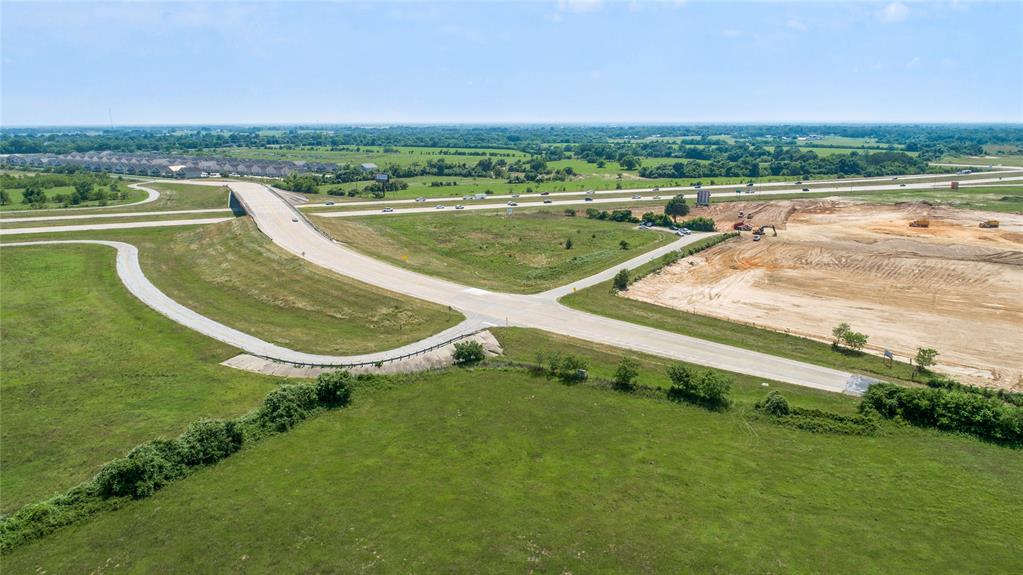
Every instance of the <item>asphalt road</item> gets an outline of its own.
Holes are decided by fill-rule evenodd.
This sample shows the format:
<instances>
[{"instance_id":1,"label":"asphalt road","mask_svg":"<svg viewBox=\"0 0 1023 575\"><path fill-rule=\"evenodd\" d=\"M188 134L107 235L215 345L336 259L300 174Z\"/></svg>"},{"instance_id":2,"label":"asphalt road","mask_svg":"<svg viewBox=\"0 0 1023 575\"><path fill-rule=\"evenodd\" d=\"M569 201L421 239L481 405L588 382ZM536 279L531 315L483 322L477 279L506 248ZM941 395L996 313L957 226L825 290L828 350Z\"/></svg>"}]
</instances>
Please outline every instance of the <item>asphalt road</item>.
<instances>
[{"instance_id":1,"label":"asphalt road","mask_svg":"<svg viewBox=\"0 0 1023 575\"><path fill-rule=\"evenodd\" d=\"M91 231L100 230L148 228L220 223L234 218L226 217L224 218L205 218L178 220L165 220L130 222L47 226L6 229L0 228L0 236L50 233L59 232Z\"/></svg>"},{"instance_id":2,"label":"asphalt road","mask_svg":"<svg viewBox=\"0 0 1023 575\"><path fill-rule=\"evenodd\" d=\"M626 349L823 390L842 392L857 378L849 373L598 316L565 307L556 301L558 290L532 295L526 295L492 292L413 272L359 253L322 235L292 206L261 184L246 182L234 182L229 185L263 232L282 248L319 266L372 285L451 307L462 312L469 320L484 325L529 327ZM575 286L589 285L625 266L616 266L592 278L576 282ZM660 249L631 260L629 265L638 265L663 253ZM670 244L676 249L700 237L690 236Z\"/></svg>"}]
</instances>

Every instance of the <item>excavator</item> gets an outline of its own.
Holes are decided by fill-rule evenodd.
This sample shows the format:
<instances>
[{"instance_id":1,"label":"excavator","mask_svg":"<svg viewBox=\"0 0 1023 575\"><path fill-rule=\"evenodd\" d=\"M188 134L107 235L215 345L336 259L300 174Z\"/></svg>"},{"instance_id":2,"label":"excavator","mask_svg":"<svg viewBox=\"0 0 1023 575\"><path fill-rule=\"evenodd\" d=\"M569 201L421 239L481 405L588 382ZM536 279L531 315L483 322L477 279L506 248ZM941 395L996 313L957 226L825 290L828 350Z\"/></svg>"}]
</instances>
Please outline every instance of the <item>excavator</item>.
<instances>
[{"instance_id":1,"label":"excavator","mask_svg":"<svg viewBox=\"0 0 1023 575\"><path fill-rule=\"evenodd\" d=\"M929 228L929 220L925 219L918 219L910 222L908 227L925 228Z\"/></svg>"},{"instance_id":2,"label":"excavator","mask_svg":"<svg viewBox=\"0 0 1023 575\"><path fill-rule=\"evenodd\" d=\"M777 233L776 228L772 223L767 225L763 225L758 228L753 234L758 235L764 236L767 228L770 228L772 231L772 237L777 237Z\"/></svg>"}]
</instances>

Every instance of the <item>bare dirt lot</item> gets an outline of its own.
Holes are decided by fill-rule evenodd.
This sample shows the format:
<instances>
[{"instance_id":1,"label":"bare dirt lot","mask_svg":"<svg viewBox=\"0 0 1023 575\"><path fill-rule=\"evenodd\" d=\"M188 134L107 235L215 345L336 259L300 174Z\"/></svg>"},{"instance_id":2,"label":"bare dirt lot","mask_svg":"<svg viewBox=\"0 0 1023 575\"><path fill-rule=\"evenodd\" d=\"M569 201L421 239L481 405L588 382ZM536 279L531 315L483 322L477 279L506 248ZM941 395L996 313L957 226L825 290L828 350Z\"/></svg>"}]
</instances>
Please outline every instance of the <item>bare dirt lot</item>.
<instances>
[{"instance_id":1,"label":"bare dirt lot","mask_svg":"<svg viewBox=\"0 0 1023 575\"><path fill-rule=\"evenodd\" d=\"M716 204L693 215L707 215L720 222L735 222L739 211L753 212L752 225L776 224L779 235L754 242L750 233L682 261L629 287L626 297L828 341L832 327L844 321L870 337L867 352L878 353L888 347L902 360L912 356L918 347L934 347L940 351L938 370L972 383L1009 388L1023 388L1023 216L951 209L920 203L880 206L835 199ZM980 220L1000 219L999 229L979 229ZM910 228L913 219L929 219L929 228Z\"/></svg>"}]
</instances>

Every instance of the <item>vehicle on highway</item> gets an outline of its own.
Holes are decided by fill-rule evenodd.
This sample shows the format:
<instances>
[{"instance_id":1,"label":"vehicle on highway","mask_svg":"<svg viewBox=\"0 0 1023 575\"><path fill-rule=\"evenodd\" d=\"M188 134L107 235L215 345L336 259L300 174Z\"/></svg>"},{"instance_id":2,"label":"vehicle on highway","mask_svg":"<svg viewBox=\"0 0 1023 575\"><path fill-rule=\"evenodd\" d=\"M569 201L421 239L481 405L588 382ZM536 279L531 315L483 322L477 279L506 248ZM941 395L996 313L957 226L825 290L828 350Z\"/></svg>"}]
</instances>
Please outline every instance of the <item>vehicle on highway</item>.
<instances>
[{"instance_id":1,"label":"vehicle on highway","mask_svg":"<svg viewBox=\"0 0 1023 575\"><path fill-rule=\"evenodd\" d=\"M587 202L592 202L593 200L594 199L590 197L586 197L584 201Z\"/></svg>"},{"instance_id":2,"label":"vehicle on highway","mask_svg":"<svg viewBox=\"0 0 1023 575\"><path fill-rule=\"evenodd\" d=\"M443 205L438 205L434 208L439 210L441 209L443 209L446 207Z\"/></svg>"},{"instance_id":3,"label":"vehicle on highway","mask_svg":"<svg viewBox=\"0 0 1023 575\"><path fill-rule=\"evenodd\" d=\"M335 205L335 202L329 201L324 204L327 206L331 206Z\"/></svg>"},{"instance_id":4,"label":"vehicle on highway","mask_svg":"<svg viewBox=\"0 0 1023 575\"><path fill-rule=\"evenodd\" d=\"M385 213L391 213L395 210L391 207L387 207L382 210Z\"/></svg>"},{"instance_id":5,"label":"vehicle on highway","mask_svg":"<svg viewBox=\"0 0 1023 575\"><path fill-rule=\"evenodd\" d=\"M749 194L751 194L755 193L755 190L748 190L744 193Z\"/></svg>"},{"instance_id":6,"label":"vehicle on highway","mask_svg":"<svg viewBox=\"0 0 1023 575\"><path fill-rule=\"evenodd\" d=\"M292 220L293 222L297 222L299 221L297 217L293 217Z\"/></svg>"},{"instance_id":7,"label":"vehicle on highway","mask_svg":"<svg viewBox=\"0 0 1023 575\"><path fill-rule=\"evenodd\" d=\"M699 183L696 183L693 187L696 189L701 189L702 187L703 186Z\"/></svg>"},{"instance_id":8,"label":"vehicle on highway","mask_svg":"<svg viewBox=\"0 0 1023 575\"><path fill-rule=\"evenodd\" d=\"M541 196L546 196L550 195L550 192L545 191L540 193Z\"/></svg>"},{"instance_id":9,"label":"vehicle on highway","mask_svg":"<svg viewBox=\"0 0 1023 575\"><path fill-rule=\"evenodd\" d=\"M906 184L902 183L901 182L900 187L906 187Z\"/></svg>"},{"instance_id":10,"label":"vehicle on highway","mask_svg":"<svg viewBox=\"0 0 1023 575\"><path fill-rule=\"evenodd\" d=\"M801 191L805 192L809 192L810 190L809 188L805 187L801 189L803 190Z\"/></svg>"},{"instance_id":11,"label":"vehicle on highway","mask_svg":"<svg viewBox=\"0 0 1023 575\"><path fill-rule=\"evenodd\" d=\"M637 194L632 196L632 199L641 199L641 196Z\"/></svg>"},{"instance_id":12,"label":"vehicle on highway","mask_svg":"<svg viewBox=\"0 0 1023 575\"><path fill-rule=\"evenodd\" d=\"M545 204L551 204L552 202L552 200L550 199L544 199L543 202Z\"/></svg>"},{"instance_id":13,"label":"vehicle on highway","mask_svg":"<svg viewBox=\"0 0 1023 575\"><path fill-rule=\"evenodd\" d=\"M517 206L517 203L513 202L514 201L511 201L507 202L508 207L509 206L513 206L511 207Z\"/></svg>"},{"instance_id":14,"label":"vehicle on highway","mask_svg":"<svg viewBox=\"0 0 1023 575\"><path fill-rule=\"evenodd\" d=\"M753 187L754 185L755 184L751 182L746 184L747 187Z\"/></svg>"},{"instance_id":15,"label":"vehicle on highway","mask_svg":"<svg viewBox=\"0 0 1023 575\"><path fill-rule=\"evenodd\" d=\"M654 192L659 192L660 190L660 188L658 187L656 187L651 190Z\"/></svg>"},{"instance_id":16,"label":"vehicle on highway","mask_svg":"<svg viewBox=\"0 0 1023 575\"><path fill-rule=\"evenodd\" d=\"M586 193L588 195L592 195L596 192L593 190L587 190Z\"/></svg>"},{"instance_id":17,"label":"vehicle on highway","mask_svg":"<svg viewBox=\"0 0 1023 575\"><path fill-rule=\"evenodd\" d=\"M513 198L517 198L521 195L519 194L512 194L512 195Z\"/></svg>"},{"instance_id":18,"label":"vehicle on highway","mask_svg":"<svg viewBox=\"0 0 1023 575\"><path fill-rule=\"evenodd\" d=\"M457 210L461 210L465 208L465 206L463 205L456 205L455 208Z\"/></svg>"},{"instance_id":19,"label":"vehicle on highway","mask_svg":"<svg viewBox=\"0 0 1023 575\"><path fill-rule=\"evenodd\" d=\"M899 176L896 176L891 179L894 181L900 179L897 177Z\"/></svg>"},{"instance_id":20,"label":"vehicle on highway","mask_svg":"<svg viewBox=\"0 0 1023 575\"><path fill-rule=\"evenodd\" d=\"M427 198L423 197L418 197L414 200L417 202L425 202Z\"/></svg>"},{"instance_id":21,"label":"vehicle on highway","mask_svg":"<svg viewBox=\"0 0 1023 575\"><path fill-rule=\"evenodd\" d=\"M803 182L800 180L794 182L795 185L801 185Z\"/></svg>"},{"instance_id":22,"label":"vehicle on highway","mask_svg":"<svg viewBox=\"0 0 1023 575\"><path fill-rule=\"evenodd\" d=\"M662 197L658 195L653 197L654 200L660 200L661 198Z\"/></svg>"}]
</instances>

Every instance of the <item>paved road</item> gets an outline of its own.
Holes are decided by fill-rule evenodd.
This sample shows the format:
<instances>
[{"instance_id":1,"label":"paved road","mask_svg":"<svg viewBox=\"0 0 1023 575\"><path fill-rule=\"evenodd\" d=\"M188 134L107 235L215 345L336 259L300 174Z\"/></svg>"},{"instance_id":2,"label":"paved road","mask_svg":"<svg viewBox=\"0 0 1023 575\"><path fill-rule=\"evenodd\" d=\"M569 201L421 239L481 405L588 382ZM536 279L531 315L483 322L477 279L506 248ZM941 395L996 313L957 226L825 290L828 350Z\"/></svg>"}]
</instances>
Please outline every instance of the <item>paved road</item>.
<instances>
[{"instance_id":1,"label":"paved road","mask_svg":"<svg viewBox=\"0 0 1023 575\"><path fill-rule=\"evenodd\" d=\"M145 212L114 213L63 215L32 217L16 217L0 219L0 225L12 223L20 223L33 222L87 220L116 218L139 217L194 214L229 213L233 211L229 208L214 208L208 209L166 210L165 211Z\"/></svg>"},{"instance_id":2,"label":"paved road","mask_svg":"<svg viewBox=\"0 0 1023 575\"><path fill-rule=\"evenodd\" d=\"M35 234L62 232L88 231L163 227L220 223L234 218L198 218L200 219L167 220L91 224L46 226L6 229L0 228L0 236Z\"/></svg>"},{"instance_id":3,"label":"paved road","mask_svg":"<svg viewBox=\"0 0 1023 575\"><path fill-rule=\"evenodd\" d=\"M322 235L293 207L263 185L246 182L234 182L229 185L263 232L282 248L317 265L373 285L454 308L484 324L529 327L631 350L814 388L843 392L855 378L849 373L711 342L586 313L566 307L554 300L556 293L525 295L492 292L413 272L359 253ZM630 262L637 265L658 255L651 253ZM690 236L672 244L678 246L698 238Z\"/></svg>"},{"instance_id":4,"label":"paved road","mask_svg":"<svg viewBox=\"0 0 1023 575\"><path fill-rule=\"evenodd\" d=\"M386 205L391 205L392 212L383 212L380 201L344 203L345 206L360 205L376 205L374 209L313 212L308 215L328 218L396 215L422 213L446 213L466 211L503 209L512 207L505 202L494 202L478 204L466 203L460 211L453 206L460 203L456 198L434 198L427 202L421 202L414 207L401 207L396 204L416 204L415 200L388 201ZM601 197L597 194L628 194L630 191L607 191L595 192L588 202L584 192L558 192L546 197L551 203L544 203L544 198L534 194L527 197L511 198L520 207L550 207L634 203L653 202L661 204L681 188L661 188L659 192L631 190L639 198L625 197ZM753 201L779 195L794 195L827 193L839 195L892 190L901 191L944 189L948 182L933 182L917 183L894 182L889 179L888 183L855 187L837 184L826 187L814 187L805 192L800 188L769 191L759 190L738 197ZM1003 185L1007 182L1023 182L1023 174L970 180L969 186ZM696 193L682 193L686 199L695 199ZM553 196L578 196L572 199L557 199ZM512 196L491 196L494 200ZM728 186L731 191L736 186ZM438 205L445 206L439 210ZM304 204L302 208L310 207Z\"/></svg>"}]
</instances>

